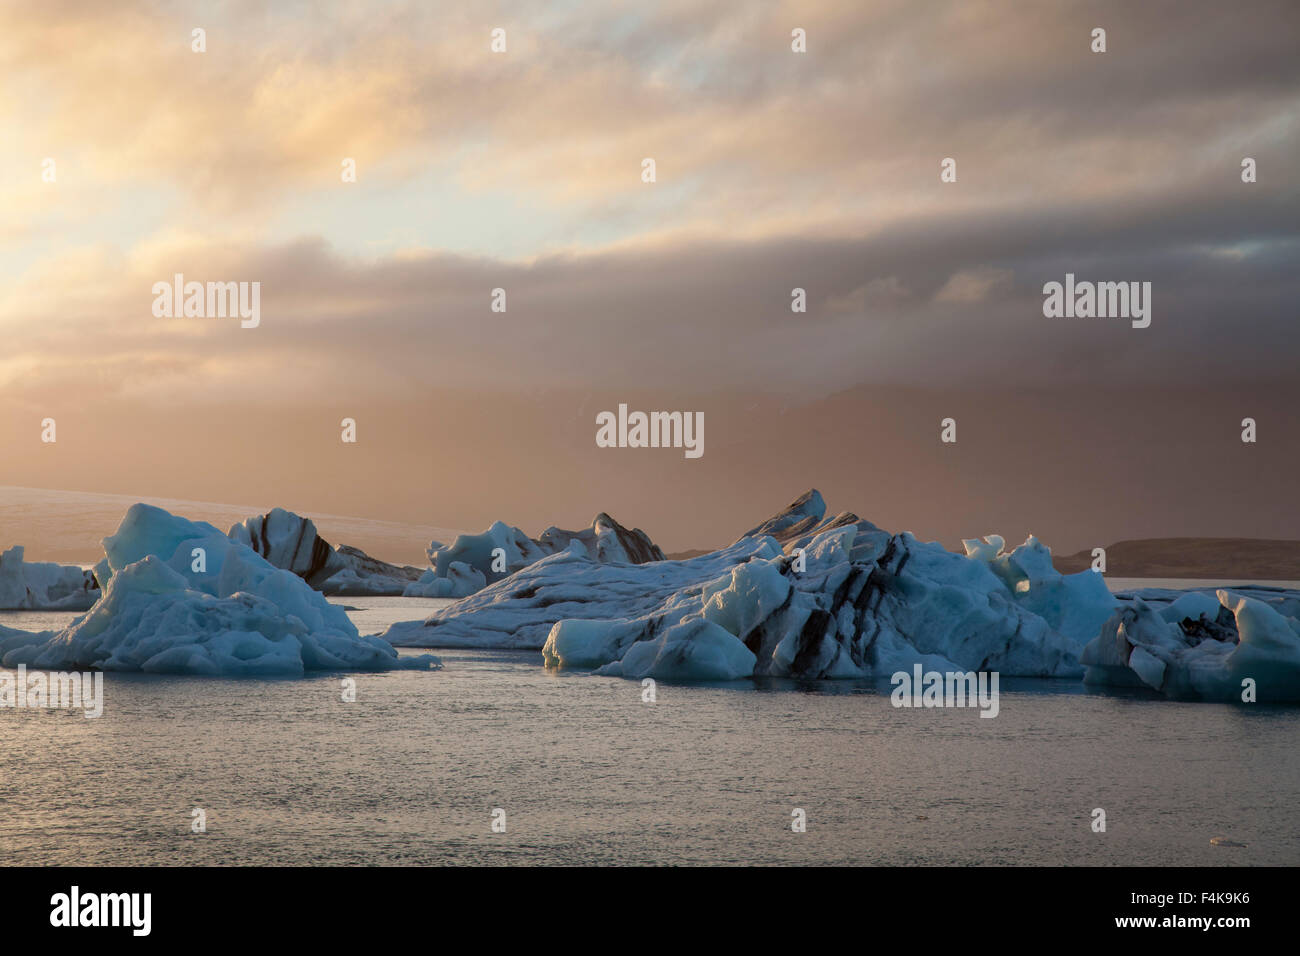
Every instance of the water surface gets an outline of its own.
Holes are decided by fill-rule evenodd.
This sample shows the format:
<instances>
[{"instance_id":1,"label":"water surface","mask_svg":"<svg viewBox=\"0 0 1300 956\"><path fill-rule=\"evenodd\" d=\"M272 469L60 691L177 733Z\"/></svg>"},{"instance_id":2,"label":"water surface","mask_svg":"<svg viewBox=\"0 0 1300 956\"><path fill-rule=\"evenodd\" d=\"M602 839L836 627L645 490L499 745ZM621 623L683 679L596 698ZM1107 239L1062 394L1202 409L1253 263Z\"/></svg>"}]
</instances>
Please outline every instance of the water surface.
<instances>
[{"instance_id":1,"label":"water surface","mask_svg":"<svg viewBox=\"0 0 1300 956\"><path fill-rule=\"evenodd\" d=\"M0 845L9 864L413 864L706 863L997 864L1299 864L1300 764L1295 752L1300 709L1169 702L1141 692L1094 692L1073 681L1003 680L1000 716L985 720L974 710L903 710L890 706L888 682L741 681L714 685L658 685L656 702L644 703L640 683L541 668L539 652L438 651L444 671L356 674L356 703L341 700L342 674L287 680L233 680L106 674L104 717L92 721L72 713L0 710ZM364 632L419 615L443 602L341 597ZM7 615L0 625L51 628L75 615ZM190 833L193 808L206 810L208 832ZM790 832L794 808L807 811L807 833ZM1107 832L1091 832L1091 811L1106 809ZM506 810L506 833L491 832L492 809ZM1214 835L1249 844L1246 848L1210 846Z\"/></svg>"}]
</instances>

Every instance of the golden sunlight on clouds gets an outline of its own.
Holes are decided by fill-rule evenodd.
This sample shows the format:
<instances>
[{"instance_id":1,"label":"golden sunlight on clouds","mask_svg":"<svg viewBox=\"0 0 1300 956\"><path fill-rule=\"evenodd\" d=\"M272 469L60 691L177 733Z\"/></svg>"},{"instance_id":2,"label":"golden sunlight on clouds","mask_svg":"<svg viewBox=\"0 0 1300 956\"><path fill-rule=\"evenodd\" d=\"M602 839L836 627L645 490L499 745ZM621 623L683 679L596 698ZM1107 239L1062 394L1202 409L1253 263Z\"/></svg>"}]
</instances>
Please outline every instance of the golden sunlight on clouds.
<instances>
[{"instance_id":1,"label":"golden sunlight on clouds","mask_svg":"<svg viewBox=\"0 0 1300 956\"><path fill-rule=\"evenodd\" d=\"M272 431L241 430L226 406L275 422L291 409L304 429L338 405L402 410L384 424L395 444L406 427L463 443L500 441L497 463L510 462L511 409L542 390L628 387L721 394L741 408L740 391L815 402L859 386L1073 386L1099 378L1177 381L1228 366L1265 381L1287 375L1293 350L1295 195L1286 175L1300 138L1300 77L1291 36L1211 2L1171 25L1158 6L1105 0L1091 6L935 0L920 17L912 0L868 2L526 4L389 2L316 5L51 2L0 7L0 402L12 415L0 436L19 440L54 405L72 434L95 435L106 455L143 409L166 417L179 455L195 455L218 432L249 469L292 450L304 484L329 492L328 460ZM1042 326L1039 289L1081 263L1110 275L1158 280L1161 318L1144 339L1118 339L1090 325ZM180 273L189 281L260 283L261 324L154 315L152 287ZM63 451L10 461L26 482L56 482ZM1095 17L1106 19L1115 43L1102 61L1085 42ZM1243 195L1237 167L1248 148L1262 173ZM577 417L567 396L552 403L565 442ZM1249 304L1250 335L1215 319ZM1258 0L1266 15L1294 21L1294 6ZM508 288L509 313L491 313L489 294ZM806 288L808 310L792 320L793 287ZM508 52L489 50L489 30L507 29ZM791 28L807 30L807 54L790 50ZM656 160L657 182L641 182L642 158ZM956 182L940 182L940 162L955 158ZM191 51L193 28L206 29L206 53ZM807 453L835 459L835 437ZM357 161L355 184L339 176L346 158Z\"/></svg>"},{"instance_id":2,"label":"golden sunlight on clouds","mask_svg":"<svg viewBox=\"0 0 1300 956\"><path fill-rule=\"evenodd\" d=\"M950 5L923 29L894 2L857 14L848 9L787 4L737 18L680 4L660 11L610 10L598 45L598 25L529 20L500 11L512 26L509 56L488 54L485 24L493 11L400 9L400 33L387 18L354 16L340 42L338 22L214 19L168 6L68 4L62 17L35 7L7 7L0 23L0 58L11 81L3 101L5 128L17 131L5 162L0 236L18 237L50 200L38 176L40 159L53 156L60 165L58 211L106 235L136 215L114 193L148 192L164 213L211 233L256 226L289 200L332 201L343 156L357 158L363 181L378 174L417 177L440 163L454 186L474 194L522 190L544 209L580 205L598 218L637 219L648 232L699 232L719 225L751 239L805 226L824 232L896 220L937 203L937 160L956 152L967 188L942 197L947 209L971 209L1067 192L1077 197L1124 193L1146 182L1151 166L1174 170L1186 139L1166 126L1094 128L1082 163L1069 101L1087 95L1087 53L1062 30L1044 29L1043 12L1009 21ZM1045 112L1016 85L1028 76L1063 93L1061 107ZM813 25L814 53L799 61L786 50L790 22ZM662 172L654 196L639 188L639 162L655 156ZM1238 103L1234 122L1244 133L1260 122L1260 107ZM189 29L208 19L208 53L190 52ZM656 30L681 47L650 45Z\"/></svg>"}]
</instances>

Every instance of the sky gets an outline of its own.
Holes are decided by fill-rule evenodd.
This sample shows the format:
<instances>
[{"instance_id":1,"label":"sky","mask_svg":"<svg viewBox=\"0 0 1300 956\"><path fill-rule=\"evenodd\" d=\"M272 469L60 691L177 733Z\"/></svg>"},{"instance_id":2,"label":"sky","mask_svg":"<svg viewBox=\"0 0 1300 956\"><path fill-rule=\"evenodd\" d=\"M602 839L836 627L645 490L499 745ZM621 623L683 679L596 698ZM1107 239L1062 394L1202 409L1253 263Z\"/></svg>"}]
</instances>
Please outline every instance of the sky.
<instances>
[{"instance_id":1,"label":"sky","mask_svg":"<svg viewBox=\"0 0 1300 956\"><path fill-rule=\"evenodd\" d=\"M273 501L291 509L476 530L499 518L535 534L549 525L581 527L603 509L672 550L723 545L813 485L832 507L951 544L975 534L1038 535L1061 552L1147 535L1300 536L1294 500L1300 237L1300 9L1292 2L772 2L304 3L50 3L0 6L0 485L224 502ZM706 454L692 461L674 449L596 448L595 415L624 401L635 409L704 411ZM1152 283L1152 323L1043 316L1043 284L1065 278ZM155 317L153 285L178 273L190 280L260 282L262 321ZM941 418L956 418L957 443L939 442ZM1241 442L1242 418L1258 420L1258 442ZM357 443L340 441L342 418L357 421ZM791 289L806 289L807 312L791 312ZM57 421L57 441L42 442L44 418ZM940 181L943 159L955 159L956 181ZM490 309L495 288L506 289L506 312ZM1093 52L1093 29L1106 30L1106 52ZM1241 181L1245 157L1255 160L1256 182Z\"/></svg>"}]
</instances>

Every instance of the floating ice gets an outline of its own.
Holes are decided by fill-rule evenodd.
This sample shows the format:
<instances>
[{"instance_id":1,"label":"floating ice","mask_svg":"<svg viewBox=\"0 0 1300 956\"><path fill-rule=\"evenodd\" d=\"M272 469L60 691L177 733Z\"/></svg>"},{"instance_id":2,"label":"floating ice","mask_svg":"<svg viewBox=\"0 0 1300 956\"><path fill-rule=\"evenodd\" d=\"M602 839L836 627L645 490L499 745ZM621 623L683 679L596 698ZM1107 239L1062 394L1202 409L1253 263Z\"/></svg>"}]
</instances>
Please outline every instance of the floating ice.
<instances>
[{"instance_id":1,"label":"floating ice","mask_svg":"<svg viewBox=\"0 0 1300 956\"><path fill-rule=\"evenodd\" d=\"M546 553L520 529L497 521L481 534L459 535L451 546L440 549L433 557L433 570L436 578L450 577L452 563L476 570L487 582L499 580L507 575L544 557Z\"/></svg>"},{"instance_id":2,"label":"floating ice","mask_svg":"<svg viewBox=\"0 0 1300 956\"><path fill-rule=\"evenodd\" d=\"M255 550L273 566L293 572L317 588L337 569L330 566L334 553L329 543L319 536L313 521L280 508L275 508L266 514L249 518L229 529L229 537Z\"/></svg>"},{"instance_id":3,"label":"floating ice","mask_svg":"<svg viewBox=\"0 0 1300 956\"><path fill-rule=\"evenodd\" d=\"M752 676L756 656L731 633L706 620L695 618L666 628L655 637L643 640L644 629L638 622L567 620L555 623L543 649L544 660L551 666L598 668L597 673L607 676L699 681L712 680L732 680Z\"/></svg>"},{"instance_id":4,"label":"floating ice","mask_svg":"<svg viewBox=\"0 0 1300 956\"><path fill-rule=\"evenodd\" d=\"M399 595L421 575L419 569L389 564L374 558L359 549L344 545L333 547L319 535L312 520L276 507L266 514L249 518L231 528L229 537L251 548L276 567L292 571L322 593L334 595Z\"/></svg>"},{"instance_id":5,"label":"floating ice","mask_svg":"<svg viewBox=\"0 0 1300 956\"><path fill-rule=\"evenodd\" d=\"M597 670L598 674L636 679L651 677L656 679L686 681L731 680L752 676L756 656L732 634L706 620L694 619L670 627L654 638L633 643L620 658Z\"/></svg>"},{"instance_id":6,"label":"floating ice","mask_svg":"<svg viewBox=\"0 0 1300 956\"><path fill-rule=\"evenodd\" d=\"M696 589L694 600L698 604L698 588L753 556L768 558L781 553L773 539L746 539L727 549L684 561L660 561L644 564L600 563L591 558L580 541L571 542L566 550L546 557L433 614L424 621L396 623L380 636L397 646L512 648L541 649L554 624L563 619L603 621L649 614L664 606L663 614L684 616L692 605L691 588Z\"/></svg>"},{"instance_id":7,"label":"floating ice","mask_svg":"<svg viewBox=\"0 0 1300 956\"><path fill-rule=\"evenodd\" d=\"M576 545L585 554L602 563L640 564L664 560L664 554L641 529L628 529L603 512L596 516L589 528L581 531L567 531L551 526L535 541L518 528L498 521L480 535L460 535L450 547L431 542L428 551L432 567L403 592L408 597L465 597L550 555L569 551Z\"/></svg>"},{"instance_id":8,"label":"floating ice","mask_svg":"<svg viewBox=\"0 0 1300 956\"><path fill-rule=\"evenodd\" d=\"M665 560L665 555L641 529L627 529L603 511L594 518L590 527L579 531L568 531L552 527L543 532L537 543L544 553L556 553L568 549L574 540L580 542L587 553L598 561L640 564Z\"/></svg>"},{"instance_id":9,"label":"floating ice","mask_svg":"<svg viewBox=\"0 0 1300 956\"><path fill-rule=\"evenodd\" d=\"M1172 698L1236 702L1253 699L1261 702L1300 701L1300 621L1281 612L1294 607L1286 595L1273 603L1223 588L1214 607L1208 606L1205 595L1190 591L1162 608L1137 596L1108 620L1099 635L1085 647L1081 660L1086 666L1085 683L1148 687Z\"/></svg>"},{"instance_id":10,"label":"floating ice","mask_svg":"<svg viewBox=\"0 0 1300 956\"><path fill-rule=\"evenodd\" d=\"M136 504L128 511L116 533L104 540L104 595L92 609L61 632L25 635L19 632L0 633L1 663L55 669L99 669L223 676L291 676L314 670L377 670L437 667L436 657L400 658L390 645L376 637L361 637L343 609L330 603L295 573L274 567L259 554L203 522L192 522L147 505Z\"/></svg>"},{"instance_id":11,"label":"floating ice","mask_svg":"<svg viewBox=\"0 0 1300 956\"><path fill-rule=\"evenodd\" d=\"M990 534L981 542L969 539L963 542L969 559L986 564L1003 583L1016 603L1047 621L1052 627L1081 647L1093 638L1119 605L1106 586L1102 574L1089 570L1070 575L1062 575L1053 568L1050 550L1031 535L1023 544L1009 553L1002 553L1004 538Z\"/></svg>"},{"instance_id":12,"label":"floating ice","mask_svg":"<svg viewBox=\"0 0 1300 956\"><path fill-rule=\"evenodd\" d=\"M0 609L53 610L79 611L88 609L100 595L98 584L93 573L78 567L42 562L25 562L23 546L14 546L0 555Z\"/></svg>"},{"instance_id":13,"label":"floating ice","mask_svg":"<svg viewBox=\"0 0 1300 956\"><path fill-rule=\"evenodd\" d=\"M458 598L467 596L480 590L487 584L485 575L480 571L463 562L453 561L447 565L445 576L439 577L435 569L427 569L418 580L408 585L402 593L407 597L446 598Z\"/></svg>"},{"instance_id":14,"label":"floating ice","mask_svg":"<svg viewBox=\"0 0 1300 956\"><path fill-rule=\"evenodd\" d=\"M577 545L536 562L429 617L426 621L395 624L384 636L395 644L412 646L541 647L548 665L601 668L600 673L628 676L668 675L690 680L765 675L823 678L885 676L918 663L936 670L997 670L1008 676L1079 676L1079 614L1071 602L1085 598L1085 613L1098 615L1092 582L1075 586L1047 573L1032 546L996 575L987 560L972 560L906 534L892 535L848 512L826 520L822 498L814 490L728 548L688 560L631 565L598 563ZM1065 634L1028 606L1031 599L1071 631ZM1021 578L1032 582L1023 595L1016 590Z\"/></svg>"}]
</instances>

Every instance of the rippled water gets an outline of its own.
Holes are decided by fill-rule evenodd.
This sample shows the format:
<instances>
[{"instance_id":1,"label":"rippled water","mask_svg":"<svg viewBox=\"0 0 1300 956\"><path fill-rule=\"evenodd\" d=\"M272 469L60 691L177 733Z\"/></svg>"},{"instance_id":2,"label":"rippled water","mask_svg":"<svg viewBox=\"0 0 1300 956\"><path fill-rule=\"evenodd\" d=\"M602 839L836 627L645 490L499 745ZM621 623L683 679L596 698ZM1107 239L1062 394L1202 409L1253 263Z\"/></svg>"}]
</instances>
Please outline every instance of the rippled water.
<instances>
[{"instance_id":1,"label":"rippled water","mask_svg":"<svg viewBox=\"0 0 1300 956\"><path fill-rule=\"evenodd\" d=\"M1300 864L1300 761L1295 754L1300 709L1173 703L1138 693L1093 693L1072 681L1003 681L999 717L981 720L976 710L907 710L890 707L888 683L744 681L721 685L658 685L656 703L643 703L637 682L545 670L537 653L442 651L444 671L356 675L357 702L342 702L340 675L266 681L106 675L104 717L0 708L0 846L9 864L392 864L439 863ZM440 602L345 598L363 632L416 616ZM0 625L58 627L72 615L1 615ZM806 810L807 833L791 833L791 810ZM206 810L207 833L189 832L195 807ZM1107 832L1091 832L1091 810L1106 809ZM491 811L505 809L507 832L491 832ZM1210 846L1214 835L1249 844L1246 848Z\"/></svg>"}]
</instances>

